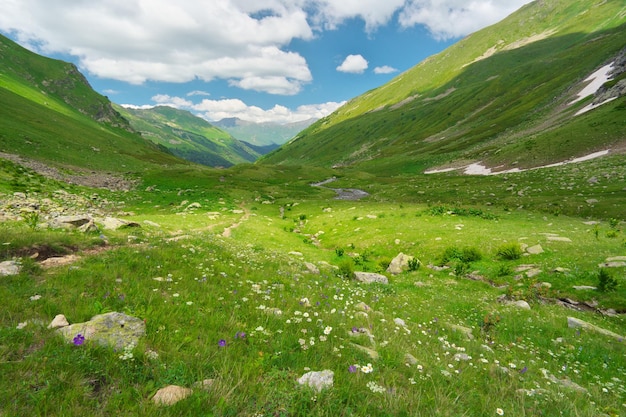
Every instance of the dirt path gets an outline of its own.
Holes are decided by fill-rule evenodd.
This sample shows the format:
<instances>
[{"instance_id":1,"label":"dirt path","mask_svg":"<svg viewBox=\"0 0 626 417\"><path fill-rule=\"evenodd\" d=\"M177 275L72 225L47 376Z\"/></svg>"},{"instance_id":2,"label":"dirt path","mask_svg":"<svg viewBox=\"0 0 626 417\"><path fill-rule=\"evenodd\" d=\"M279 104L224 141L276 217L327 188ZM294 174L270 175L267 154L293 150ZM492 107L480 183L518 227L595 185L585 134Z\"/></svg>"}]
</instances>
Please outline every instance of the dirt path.
<instances>
[{"instance_id":1,"label":"dirt path","mask_svg":"<svg viewBox=\"0 0 626 417\"><path fill-rule=\"evenodd\" d=\"M225 228L222 234L222 236L227 238L231 237L232 229L239 227L242 222L248 220L250 216L250 212L249 211L245 206L243 201L239 206L244 212L243 215L239 220L239 221Z\"/></svg>"}]
</instances>

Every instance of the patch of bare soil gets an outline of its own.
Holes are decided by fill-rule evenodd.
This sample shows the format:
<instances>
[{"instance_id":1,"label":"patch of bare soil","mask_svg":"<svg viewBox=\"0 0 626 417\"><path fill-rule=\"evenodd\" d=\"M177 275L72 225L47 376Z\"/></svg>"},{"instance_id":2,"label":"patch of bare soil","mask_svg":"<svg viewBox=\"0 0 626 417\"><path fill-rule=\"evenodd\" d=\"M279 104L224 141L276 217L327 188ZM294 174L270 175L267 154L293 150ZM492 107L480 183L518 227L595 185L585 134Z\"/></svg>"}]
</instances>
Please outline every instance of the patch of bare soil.
<instances>
[{"instance_id":1,"label":"patch of bare soil","mask_svg":"<svg viewBox=\"0 0 626 417\"><path fill-rule=\"evenodd\" d=\"M131 190L136 185L136 181L130 180L116 174L85 170L77 167L71 167L71 173L62 172L58 169L38 161L25 158L18 155L5 153L0 152L0 158L6 159L28 168L45 177L55 180L72 184L96 188L102 188L114 191L122 191Z\"/></svg>"}]
</instances>

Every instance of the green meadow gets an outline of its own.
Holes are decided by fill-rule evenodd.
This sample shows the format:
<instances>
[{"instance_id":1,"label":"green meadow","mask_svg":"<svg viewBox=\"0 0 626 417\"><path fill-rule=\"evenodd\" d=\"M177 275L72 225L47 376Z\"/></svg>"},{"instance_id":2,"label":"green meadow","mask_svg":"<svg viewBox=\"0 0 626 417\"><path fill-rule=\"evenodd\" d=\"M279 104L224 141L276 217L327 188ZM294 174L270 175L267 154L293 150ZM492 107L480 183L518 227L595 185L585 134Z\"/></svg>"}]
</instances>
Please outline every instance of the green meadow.
<instances>
[{"instance_id":1,"label":"green meadow","mask_svg":"<svg viewBox=\"0 0 626 417\"><path fill-rule=\"evenodd\" d=\"M568 316L626 336L626 267L599 268L608 258L626 255L623 191L626 185L620 159L608 157L579 164L507 175L485 177L445 175L372 178L371 174L305 168L240 165L225 171L198 168L147 174L133 192L117 192L60 184L7 162L2 165L1 201L6 212L22 212L19 218L0 222L0 261L16 259L23 265L19 275L0 277L0 414L6 416L39 415L376 416L491 416L616 416L626 414L626 342L588 329L568 327ZM145 320L146 335L122 352L87 341L79 345L67 342L47 325L60 313L71 323L85 322L95 315L115 311ZM88 232L43 228L49 206L63 195L67 213L97 211L140 223L140 227ZM158 390L171 384L193 389L191 395L171 406L158 406L151 400ZM370 195L358 201L337 201L335 191L309 185L335 176L339 179L325 187L360 188ZM319 391L297 383L306 372L324 370L334 372L333 386ZM416 259L398 276L385 272L391 260L401 252ZM387 275L389 284L355 282L353 271L377 272ZM80 255L70 263L44 269L43 257ZM42 203L36 208L17 207L15 191ZM540 245L543 252L530 255L524 248ZM198 388L197 381L211 380L209 388ZM511 304L524 300L530 310Z\"/></svg>"}]
</instances>

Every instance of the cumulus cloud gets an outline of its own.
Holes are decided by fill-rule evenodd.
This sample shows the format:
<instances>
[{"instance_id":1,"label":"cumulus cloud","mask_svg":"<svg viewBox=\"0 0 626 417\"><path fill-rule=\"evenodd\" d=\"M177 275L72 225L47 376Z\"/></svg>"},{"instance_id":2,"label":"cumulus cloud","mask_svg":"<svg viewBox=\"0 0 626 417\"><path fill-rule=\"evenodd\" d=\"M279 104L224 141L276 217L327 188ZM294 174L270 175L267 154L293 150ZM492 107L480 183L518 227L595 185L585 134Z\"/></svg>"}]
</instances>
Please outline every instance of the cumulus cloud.
<instances>
[{"instance_id":1,"label":"cumulus cloud","mask_svg":"<svg viewBox=\"0 0 626 417\"><path fill-rule=\"evenodd\" d=\"M489 25L497 22L532 0L474 0L470 1L464 0L407 0L407 4L401 11L399 15L399 21L402 26L407 27L418 25L425 25L436 40L444 40L464 36Z\"/></svg>"},{"instance_id":2,"label":"cumulus cloud","mask_svg":"<svg viewBox=\"0 0 626 417\"><path fill-rule=\"evenodd\" d=\"M204 99L199 102L195 102L179 97L160 94L151 98L156 104L139 106L126 104L122 107L137 109L153 108L157 105L163 105L190 111L210 122L218 121L222 119L235 117L244 120L258 123L271 122L282 124L304 121L312 118L317 119L327 116L346 102L329 102L317 104L302 105L293 110L281 105L276 105L268 110L260 107L247 104L239 99L224 99L216 100Z\"/></svg>"},{"instance_id":3,"label":"cumulus cloud","mask_svg":"<svg viewBox=\"0 0 626 417\"><path fill-rule=\"evenodd\" d=\"M313 79L306 58L288 48L294 40L310 41L320 32L334 29L349 19L361 19L365 24L366 31L371 32L390 22L405 27L424 24L438 40L463 36L486 25L494 23L530 0L242 0L103 0L81 1L10 0L3 2L0 18L0 30L9 33L22 44L39 53L64 53L76 57L80 68L95 76L138 84L148 81L182 83L198 79L208 82L217 79L227 80L230 85L244 89L282 95L296 95ZM364 58L356 56L340 66L337 70L357 73L366 69Z\"/></svg>"},{"instance_id":4,"label":"cumulus cloud","mask_svg":"<svg viewBox=\"0 0 626 417\"><path fill-rule=\"evenodd\" d=\"M368 67L368 63L362 55L356 54L358 55L348 55L340 66L335 69L340 72L360 74L364 72Z\"/></svg>"},{"instance_id":5,"label":"cumulus cloud","mask_svg":"<svg viewBox=\"0 0 626 417\"><path fill-rule=\"evenodd\" d=\"M377 74L387 74L394 73L398 71L397 69L390 66L384 65L386 66L382 66L376 67L374 69L374 73Z\"/></svg>"},{"instance_id":6,"label":"cumulus cloud","mask_svg":"<svg viewBox=\"0 0 626 417\"><path fill-rule=\"evenodd\" d=\"M280 94L295 94L312 79L306 60L301 55L285 50L286 46L294 39L310 40L314 35L300 1L278 0L260 0L253 2L238 0L202 1L192 0L150 0L115 0L79 2L50 2L46 0L22 0L5 2L0 18L0 29L13 34L20 42L41 53L66 53L77 57L81 68L98 77L114 79L140 85L149 80L181 83L197 79L208 81L218 78L225 79L241 88Z\"/></svg>"}]
</instances>

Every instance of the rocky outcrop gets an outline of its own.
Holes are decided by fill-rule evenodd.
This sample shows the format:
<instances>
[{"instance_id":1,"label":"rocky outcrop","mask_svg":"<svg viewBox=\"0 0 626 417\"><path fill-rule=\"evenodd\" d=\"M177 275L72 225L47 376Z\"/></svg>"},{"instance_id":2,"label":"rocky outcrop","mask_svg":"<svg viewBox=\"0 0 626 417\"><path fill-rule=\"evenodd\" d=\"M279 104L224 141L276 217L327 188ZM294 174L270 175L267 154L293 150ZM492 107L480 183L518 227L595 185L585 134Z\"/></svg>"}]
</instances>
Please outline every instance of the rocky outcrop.
<instances>
[{"instance_id":1,"label":"rocky outcrop","mask_svg":"<svg viewBox=\"0 0 626 417\"><path fill-rule=\"evenodd\" d=\"M303 375L297 380L300 385L305 385L310 387L316 391L319 392L326 388L330 388L333 386L334 372L330 370L319 371L321 372L313 371L307 373Z\"/></svg>"}]
</instances>

